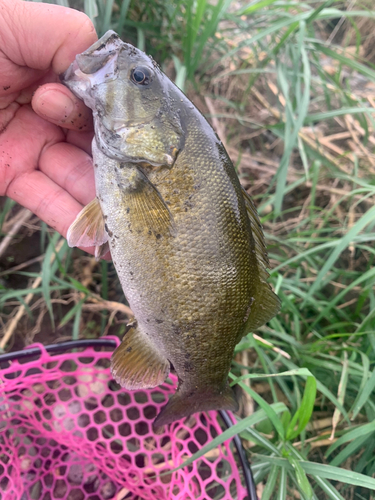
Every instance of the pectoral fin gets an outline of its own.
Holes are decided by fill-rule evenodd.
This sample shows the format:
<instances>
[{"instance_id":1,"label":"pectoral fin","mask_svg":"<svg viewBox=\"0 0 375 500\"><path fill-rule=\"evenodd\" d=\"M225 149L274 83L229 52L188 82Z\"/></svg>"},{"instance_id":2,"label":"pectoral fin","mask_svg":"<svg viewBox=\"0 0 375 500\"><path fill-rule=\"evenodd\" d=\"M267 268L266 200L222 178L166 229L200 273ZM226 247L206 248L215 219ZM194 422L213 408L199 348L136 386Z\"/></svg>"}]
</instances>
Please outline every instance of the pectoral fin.
<instances>
[{"instance_id":1,"label":"pectoral fin","mask_svg":"<svg viewBox=\"0 0 375 500\"><path fill-rule=\"evenodd\" d=\"M110 250L108 241L103 244L95 247L95 259L98 261L105 256L108 251Z\"/></svg>"},{"instance_id":2,"label":"pectoral fin","mask_svg":"<svg viewBox=\"0 0 375 500\"><path fill-rule=\"evenodd\" d=\"M82 246L84 247L95 246L96 248L95 255L98 261L108 250L108 235L105 229L105 225L99 201L95 197L87 206L83 208L69 228L67 234L67 240L70 247Z\"/></svg>"},{"instance_id":3,"label":"pectoral fin","mask_svg":"<svg viewBox=\"0 0 375 500\"><path fill-rule=\"evenodd\" d=\"M147 334L143 333L139 328L136 323L131 324L129 329L120 345L114 352L111 359L111 371L114 378L121 386L129 390L152 388L161 384L168 375L170 369L170 365L168 361L157 349Z\"/></svg>"},{"instance_id":4,"label":"pectoral fin","mask_svg":"<svg viewBox=\"0 0 375 500\"><path fill-rule=\"evenodd\" d=\"M146 175L137 168L133 173L130 179L128 178L123 186L123 202L126 208L128 221L132 230L146 232L152 232L156 237L173 235L175 230L173 218L168 208L166 203L157 189L148 179Z\"/></svg>"}]
</instances>

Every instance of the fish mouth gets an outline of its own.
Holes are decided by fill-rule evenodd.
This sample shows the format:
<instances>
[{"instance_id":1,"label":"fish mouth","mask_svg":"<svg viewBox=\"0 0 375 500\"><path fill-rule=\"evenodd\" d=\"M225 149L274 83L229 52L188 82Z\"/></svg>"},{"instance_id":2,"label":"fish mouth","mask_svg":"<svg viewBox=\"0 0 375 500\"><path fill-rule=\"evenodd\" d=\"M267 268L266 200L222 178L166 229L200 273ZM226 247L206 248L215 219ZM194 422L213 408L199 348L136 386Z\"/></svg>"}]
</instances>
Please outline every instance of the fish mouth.
<instances>
[{"instance_id":1,"label":"fish mouth","mask_svg":"<svg viewBox=\"0 0 375 500\"><path fill-rule=\"evenodd\" d=\"M74 61L65 72L60 75L61 82L65 85L78 97L84 100L86 104L93 109L94 102L90 99L89 92L91 88L95 86L117 78L118 69L116 64L121 48L124 44L119 37L114 31L110 30L102 37L84 52L77 55Z\"/></svg>"},{"instance_id":2,"label":"fish mouth","mask_svg":"<svg viewBox=\"0 0 375 500\"><path fill-rule=\"evenodd\" d=\"M69 67L60 77L61 82L70 89L75 96L82 100L93 112L95 135L95 139L98 146L105 155L117 161L128 161L129 159L122 150L122 146L127 142L128 137L137 127L142 128L145 124L145 120L142 116L139 120L128 117L126 111L121 108L117 111L118 116L114 116L111 106L113 101L120 98L119 91L120 86L112 85L105 86L106 83L112 82L118 78L121 80L120 72L126 70L123 60L121 63L121 55L125 51L132 51L131 54L136 50L122 41L114 31L109 31L84 52L78 55Z\"/></svg>"},{"instance_id":3,"label":"fish mouth","mask_svg":"<svg viewBox=\"0 0 375 500\"><path fill-rule=\"evenodd\" d=\"M77 80L77 78L76 71L80 69L76 60L77 59L75 59L65 72L60 75L60 81L65 85L69 85L72 81Z\"/></svg>"}]
</instances>

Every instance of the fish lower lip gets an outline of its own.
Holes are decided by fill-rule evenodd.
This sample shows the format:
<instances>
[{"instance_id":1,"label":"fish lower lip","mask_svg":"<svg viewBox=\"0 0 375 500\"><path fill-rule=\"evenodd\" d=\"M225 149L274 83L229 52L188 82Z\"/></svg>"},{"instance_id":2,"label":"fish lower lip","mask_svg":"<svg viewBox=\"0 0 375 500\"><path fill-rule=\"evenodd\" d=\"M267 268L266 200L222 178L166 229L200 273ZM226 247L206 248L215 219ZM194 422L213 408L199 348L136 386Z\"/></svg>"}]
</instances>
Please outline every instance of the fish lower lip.
<instances>
[{"instance_id":1,"label":"fish lower lip","mask_svg":"<svg viewBox=\"0 0 375 500\"><path fill-rule=\"evenodd\" d=\"M79 70L78 64L76 60L74 60L72 64L69 66L67 70L60 75L60 81L63 83L65 83L75 78L75 72L78 68Z\"/></svg>"}]
</instances>

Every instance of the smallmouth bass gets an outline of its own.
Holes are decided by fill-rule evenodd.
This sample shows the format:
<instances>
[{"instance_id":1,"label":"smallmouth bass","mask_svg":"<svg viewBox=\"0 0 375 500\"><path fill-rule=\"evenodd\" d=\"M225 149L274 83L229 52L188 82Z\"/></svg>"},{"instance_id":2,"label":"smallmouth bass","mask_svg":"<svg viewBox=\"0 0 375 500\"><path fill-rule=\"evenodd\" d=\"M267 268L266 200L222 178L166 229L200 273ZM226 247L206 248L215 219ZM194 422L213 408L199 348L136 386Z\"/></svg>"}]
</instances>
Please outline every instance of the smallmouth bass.
<instances>
[{"instance_id":1,"label":"smallmouth bass","mask_svg":"<svg viewBox=\"0 0 375 500\"><path fill-rule=\"evenodd\" d=\"M191 102L168 78L150 57L129 44L122 42L116 33L109 31L85 52L79 55L63 76L62 82L94 112L95 135L92 145L96 190L96 198L82 210L69 229L67 238L70 246L96 246L96 258L105 254L109 246L120 281L135 317L111 360L112 375L120 385L130 390L155 387L164 381L173 365L179 380L178 389L156 419L153 426L159 427L199 411L218 409L237 410L238 404L227 380L235 346L245 334L260 327L278 312L280 303L267 282L269 266L263 234L256 210L250 198L241 186L232 164L221 142L207 121Z\"/></svg>"}]
</instances>

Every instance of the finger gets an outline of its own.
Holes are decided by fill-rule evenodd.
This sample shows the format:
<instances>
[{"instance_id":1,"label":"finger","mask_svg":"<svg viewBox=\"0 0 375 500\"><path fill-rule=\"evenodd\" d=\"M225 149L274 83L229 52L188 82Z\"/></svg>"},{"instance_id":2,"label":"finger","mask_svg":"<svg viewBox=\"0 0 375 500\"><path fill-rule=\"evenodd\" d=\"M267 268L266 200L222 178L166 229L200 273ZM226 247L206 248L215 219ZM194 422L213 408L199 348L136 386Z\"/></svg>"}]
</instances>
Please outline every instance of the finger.
<instances>
[{"instance_id":1,"label":"finger","mask_svg":"<svg viewBox=\"0 0 375 500\"><path fill-rule=\"evenodd\" d=\"M66 197L65 203L68 211L66 216L72 221L67 224L68 229L82 208L94 199L96 193L95 186L93 163L91 156L81 149L66 143L58 143L45 150L40 160L40 170L44 174L56 185L63 189L73 198L79 202L79 207L71 202L70 198ZM58 224L55 228L61 235L66 236L65 232L66 228ZM80 247L85 251L91 254L95 255L95 247ZM65 214L60 210L56 213L57 221L61 221L61 216ZM111 260L111 255L108 251L102 258L106 260ZM51 213L49 205L44 208ZM55 205L52 210L59 209ZM44 219L48 224L47 218L43 215Z\"/></svg>"},{"instance_id":2,"label":"finger","mask_svg":"<svg viewBox=\"0 0 375 500\"><path fill-rule=\"evenodd\" d=\"M0 79L1 83L11 83L11 85L0 85L0 109L4 109L11 103L15 101L19 104L23 104L30 103L35 92L40 86L46 83L59 82L59 77L52 70L45 72L38 72L43 74L40 78L35 77L35 81L29 85L28 83L30 79L30 68L24 68L26 77L26 82L21 90L9 94L8 89L13 88L12 86L15 81L11 75L12 71L14 73L18 86L22 79L18 79L17 73L19 73L19 68L12 62L8 60L4 61L4 65L1 64L1 59L4 55L0 53ZM9 71L6 70L8 66Z\"/></svg>"},{"instance_id":3,"label":"finger","mask_svg":"<svg viewBox=\"0 0 375 500\"><path fill-rule=\"evenodd\" d=\"M92 155L92 142L94 134L93 131L89 132L78 132L71 130L69 130L66 135L66 141L71 144L76 146L84 150L87 154Z\"/></svg>"},{"instance_id":4,"label":"finger","mask_svg":"<svg viewBox=\"0 0 375 500\"><path fill-rule=\"evenodd\" d=\"M19 177L14 180L9 187L8 195L14 200L30 210L64 237L66 237L68 229L71 224L75 219L82 207L80 203L72 197L69 193L59 186L43 173L39 171L30 171ZM95 254L95 247L88 247L83 249L88 253Z\"/></svg>"},{"instance_id":5,"label":"finger","mask_svg":"<svg viewBox=\"0 0 375 500\"><path fill-rule=\"evenodd\" d=\"M47 83L60 83L59 75L56 75L51 69L45 73L39 80L32 84L27 87L23 88L18 94L16 101L20 104L26 104L31 102L33 96L39 87Z\"/></svg>"},{"instance_id":6,"label":"finger","mask_svg":"<svg viewBox=\"0 0 375 500\"><path fill-rule=\"evenodd\" d=\"M2 108L6 107L9 103L14 101L18 96L21 90L38 81L46 74L46 71L32 69L25 66L21 67L12 61L3 51L5 49L0 49L0 78L1 82L0 89L0 107ZM0 44L5 37L1 37L2 22L0 12ZM6 39L4 43L8 43Z\"/></svg>"},{"instance_id":7,"label":"finger","mask_svg":"<svg viewBox=\"0 0 375 500\"><path fill-rule=\"evenodd\" d=\"M88 204L95 196L95 186L93 164L91 157L84 151L70 144L64 143L58 143L45 150L40 159L39 169L56 184L66 191L82 205Z\"/></svg>"},{"instance_id":8,"label":"finger","mask_svg":"<svg viewBox=\"0 0 375 500\"><path fill-rule=\"evenodd\" d=\"M13 119L20 107L19 103L13 102L8 106L4 109L0 109L0 133L4 132L6 128L11 121Z\"/></svg>"},{"instance_id":9,"label":"finger","mask_svg":"<svg viewBox=\"0 0 375 500\"><path fill-rule=\"evenodd\" d=\"M31 210L48 223L55 227L58 222L55 216L48 216L49 209L53 214L60 213L60 217L64 219L67 213L74 212L75 216L82 206L77 200L87 204L95 195L93 177L90 157L83 151L71 145L65 144L65 136L60 129L37 116L28 106L23 106L17 113L7 128L0 136L0 173L3 172L3 178L0 178L0 186L4 187L4 194L14 199ZM73 191L77 199L66 191L62 185ZM43 171L37 172L38 167L46 169L50 178ZM84 179L78 180L82 170ZM53 208L56 199L59 208ZM57 179L61 185L54 182L53 178Z\"/></svg>"},{"instance_id":10,"label":"finger","mask_svg":"<svg viewBox=\"0 0 375 500\"><path fill-rule=\"evenodd\" d=\"M55 124L65 128L80 131L93 130L92 112L84 104L81 100L74 96L68 88L58 83L49 83L38 88L33 96L32 103L33 110L40 116Z\"/></svg>"},{"instance_id":11,"label":"finger","mask_svg":"<svg viewBox=\"0 0 375 500\"><path fill-rule=\"evenodd\" d=\"M30 210L41 219L64 236L66 236L67 229L83 206L62 188L55 183L42 172L35 170L24 173L22 176L17 177L10 185L7 194L14 200Z\"/></svg>"},{"instance_id":12,"label":"finger","mask_svg":"<svg viewBox=\"0 0 375 500\"><path fill-rule=\"evenodd\" d=\"M28 77L24 67L34 70L47 71L51 65L55 73L59 74L66 70L69 65L74 59L75 55L84 51L98 39L93 24L86 15L76 10L55 5L29 2L22 2L18 0L2 0L1 5L0 28L0 36L1 50L13 63L19 67L19 73L22 77L21 81L13 78L12 84L9 93L14 92L23 88ZM29 84L43 76L32 71L30 75Z\"/></svg>"},{"instance_id":13,"label":"finger","mask_svg":"<svg viewBox=\"0 0 375 500\"><path fill-rule=\"evenodd\" d=\"M26 172L37 168L41 153L46 147L65 140L64 134L60 128L53 125L37 116L27 104L18 109L4 131L0 135L0 194L7 194L7 189L14 178Z\"/></svg>"}]
</instances>

